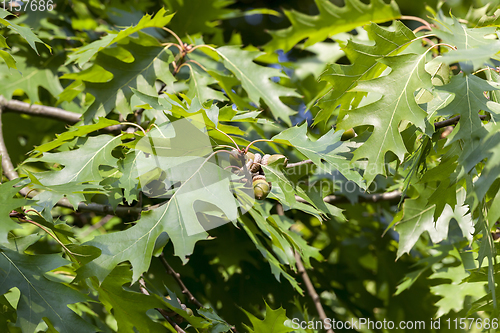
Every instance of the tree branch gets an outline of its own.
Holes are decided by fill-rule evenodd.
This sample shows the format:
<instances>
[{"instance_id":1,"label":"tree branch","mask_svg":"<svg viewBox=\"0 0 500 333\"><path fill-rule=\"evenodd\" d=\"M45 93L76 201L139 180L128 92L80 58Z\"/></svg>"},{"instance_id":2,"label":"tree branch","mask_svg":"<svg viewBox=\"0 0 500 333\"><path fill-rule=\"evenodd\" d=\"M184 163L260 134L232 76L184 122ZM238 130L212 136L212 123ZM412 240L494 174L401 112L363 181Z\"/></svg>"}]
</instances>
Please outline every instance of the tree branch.
<instances>
[{"instance_id":1,"label":"tree branch","mask_svg":"<svg viewBox=\"0 0 500 333\"><path fill-rule=\"evenodd\" d=\"M93 212L103 214L114 214L123 216L133 214L138 214L143 210L142 207L132 207L118 206L115 211L111 206L94 203L86 204L82 202L78 206L77 210ZM0 153L2 162L1 163L4 173L9 180L13 180L19 178L18 172L16 172L9 155L5 143L2 128L2 114L4 110L4 106L1 104L2 96L0 96ZM57 202L57 206L74 209L73 205L65 197ZM30 198L34 197L39 193L35 191L31 191L26 188L22 188L19 193Z\"/></svg>"},{"instance_id":2,"label":"tree branch","mask_svg":"<svg viewBox=\"0 0 500 333\"><path fill-rule=\"evenodd\" d=\"M174 277L174 278L180 287L181 287L182 293L188 296L188 300L195 305L200 308L203 308L203 304L197 300L185 285L182 280L179 273L175 272L171 266L169 265L164 256L163 251L160 255L160 259L167 272Z\"/></svg>"},{"instance_id":3,"label":"tree branch","mask_svg":"<svg viewBox=\"0 0 500 333\"><path fill-rule=\"evenodd\" d=\"M81 121L81 115L76 113L67 111L59 108L41 105L30 104L16 100L11 100L7 101L1 94L0 96L0 107L2 107L5 113L11 111L15 111L19 113L44 117L63 121L70 124L74 124Z\"/></svg>"},{"instance_id":4,"label":"tree branch","mask_svg":"<svg viewBox=\"0 0 500 333\"><path fill-rule=\"evenodd\" d=\"M375 203L381 201L400 201L402 193L398 190L393 191L384 193L366 194L362 196L358 197L358 202L366 202ZM329 195L324 198L323 201L329 203L350 203L348 197L335 195ZM303 203L308 203L306 200L296 195L296 201Z\"/></svg>"},{"instance_id":5,"label":"tree branch","mask_svg":"<svg viewBox=\"0 0 500 333\"><path fill-rule=\"evenodd\" d=\"M439 122L435 122L434 125L435 129L443 128L444 127L457 124L460 119L460 115L459 115L452 118ZM479 115L479 117L481 120L485 120L487 117L487 115Z\"/></svg>"},{"instance_id":6,"label":"tree branch","mask_svg":"<svg viewBox=\"0 0 500 333\"><path fill-rule=\"evenodd\" d=\"M312 299L317 311L319 316L323 323L326 323L327 317L322 305L320 298L315 289L313 284L308 275L303 264L299 253L295 249L294 254L298 271L301 275L304 282L306 286L308 293ZM277 208L278 215L285 216L282 205L278 203ZM325 332L330 333L334 333L333 329L329 329Z\"/></svg>"},{"instance_id":7,"label":"tree branch","mask_svg":"<svg viewBox=\"0 0 500 333\"><path fill-rule=\"evenodd\" d=\"M2 107L4 113L13 112L35 116L38 116L63 121L69 124L73 125L81 121L81 114L68 111L60 108L42 105L31 104L16 100L7 100L0 94L0 107ZM121 130L124 126L120 124L114 125L103 128L103 131L112 132Z\"/></svg>"},{"instance_id":8,"label":"tree branch","mask_svg":"<svg viewBox=\"0 0 500 333\"><path fill-rule=\"evenodd\" d=\"M6 147L5 142L3 138L3 132L2 127L3 129L2 120L2 116L3 108L1 104L0 105L0 150L1 162L2 168L4 173L7 177L10 180L18 178L18 175L14 168Z\"/></svg>"}]
</instances>

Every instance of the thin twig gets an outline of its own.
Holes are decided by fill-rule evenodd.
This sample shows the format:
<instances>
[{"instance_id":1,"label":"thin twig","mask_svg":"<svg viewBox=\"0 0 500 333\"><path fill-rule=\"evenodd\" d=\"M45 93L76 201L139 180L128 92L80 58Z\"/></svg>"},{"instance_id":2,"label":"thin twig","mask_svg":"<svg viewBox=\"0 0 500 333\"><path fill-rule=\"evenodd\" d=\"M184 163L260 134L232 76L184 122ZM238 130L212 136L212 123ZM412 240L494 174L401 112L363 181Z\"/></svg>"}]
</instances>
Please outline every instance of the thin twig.
<instances>
[{"instance_id":1,"label":"thin twig","mask_svg":"<svg viewBox=\"0 0 500 333\"><path fill-rule=\"evenodd\" d=\"M432 30L430 23L419 17L411 16L406 16L404 15L399 18L402 20L410 20L419 22L426 26L429 29L427 30Z\"/></svg>"},{"instance_id":2,"label":"thin twig","mask_svg":"<svg viewBox=\"0 0 500 333\"><path fill-rule=\"evenodd\" d=\"M178 333L186 333L181 327L170 318L167 312L163 309L159 308L155 308L173 327ZM144 294L149 296L150 295L146 288L145 282L143 278L139 278L139 285L140 291Z\"/></svg>"},{"instance_id":3,"label":"thin twig","mask_svg":"<svg viewBox=\"0 0 500 333\"><path fill-rule=\"evenodd\" d=\"M197 300L194 296L185 285L182 280L179 273L175 272L173 268L169 265L165 258L163 253L160 254L160 259L163 265L168 273L173 276L176 281L181 288L183 294L187 295L189 301L194 304L200 308L203 308L203 304Z\"/></svg>"},{"instance_id":4,"label":"thin twig","mask_svg":"<svg viewBox=\"0 0 500 333\"><path fill-rule=\"evenodd\" d=\"M308 160L304 160L299 162L293 163L288 163L286 167L289 168L290 168L306 164L313 164L313 161L309 159Z\"/></svg>"},{"instance_id":5,"label":"thin twig","mask_svg":"<svg viewBox=\"0 0 500 333\"><path fill-rule=\"evenodd\" d=\"M303 264L299 253L295 249L294 254L299 274L300 273L303 280L306 286L308 293L312 299L317 311L320 318L323 323L326 323L328 318L325 312L321 303L321 300L315 289L313 284L308 275ZM284 216L283 207L278 203L277 208L278 215ZM325 332L330 333L334 333L333 329L329 329Z\"/></svg>"},{"instance_id":6,"label":"thin twig","mask_svg":"<svg viewBox=\"0 0 500 333\"><path fill-rule=\"evenodd\" d=\"M402 193L398 190L393 191L384 193L366 194L358 197L358 203L363 202L367 202L374 203L382 201L400 201ZM335 195L330 195L323 198L323 201L327 203L350 203L348 197ZM296 201L303 203L309 203L306 200L296 195Z\"/></svg>"},{"instance_id":7,"label":"thin twig","mask_svg":"<svg viewBox=\"0 0 500 333\"><path fill-rule=\"evenodd\" d=\"M460 115L459 115L452 118L439 122L435 122L434 125L435 129L437 129L449 126L450 125L454 125L458 123L460 119ZM479 117L481 120L485 120L487 117L487 115L479 115Z\"/></svg>"}]
</instances>

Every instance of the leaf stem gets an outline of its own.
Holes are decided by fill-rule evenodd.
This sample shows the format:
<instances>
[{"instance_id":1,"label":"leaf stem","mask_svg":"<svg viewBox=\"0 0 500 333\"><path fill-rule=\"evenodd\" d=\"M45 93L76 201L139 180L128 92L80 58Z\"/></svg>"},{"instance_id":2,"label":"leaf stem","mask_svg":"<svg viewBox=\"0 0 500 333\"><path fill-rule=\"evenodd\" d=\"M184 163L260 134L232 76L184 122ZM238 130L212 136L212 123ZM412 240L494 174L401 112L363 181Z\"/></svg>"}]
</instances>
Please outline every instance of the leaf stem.
<instances>
[{"instance_id":1,"label":"leaf stem","mask_svg":"<svg viewBox=\"0 0 500 333\"><path fill-rule=\"evenodd\" d=\"M130 122L121 122L122 125L130 125L138 128L142 131L145 136L147 136L147 134L143 127L140 126L140 125Z\"/></svg>"},{"instance_id":2,"label":"leaf stem","mask_svg":"<svg viewBox=\"0 0 500 333\"><path fill-rule=\"evenodd\" d=\"M244 152L246 154L251 146L258 142L274 142L273 140L267 139L257 139L259 140L255 140L249 143L245 149Z\"/></svg>"},{"instance_id":3,"label":"leaf stem","mask_svg":"<svg viewBox=\"0 0 500 333\"><path fill-rule=\"evenodd\" d=\"M404 15L399 18L402 20L409 20L416 21L421 23L425 26L430 30L432 30L432 28L430 24L428 22L421 18L420 17L412 16L411 16Z\"/></svg>"},{"instance_id":4,"label":"leaf stem","mask_svg":"<svg viewBox=\"0 0 500 333\"><path fill-rule=\"evenodd\" d=\"M58 244L62 246L65 251L77 262L80 263L80 262L75 256L76 254L71 251L58 239L56 235L52 233L52 232L42 225L34 221L27 218L21 218L20 216L19 221L29 223L34 225L43 230L55 240Z\"/></svg>"},{"instance_id":5,"label":"leaf stem","mask_svg":"<svg viewBox=\"0 0 500 333\"><path fill-rule=\"evenodd\" d=\"M176 39L180 46L181 47L183 47L184 44L177 34L168 28L164 27L162 27L162 29L168 32Z\"/></svg>"}]
</instances>

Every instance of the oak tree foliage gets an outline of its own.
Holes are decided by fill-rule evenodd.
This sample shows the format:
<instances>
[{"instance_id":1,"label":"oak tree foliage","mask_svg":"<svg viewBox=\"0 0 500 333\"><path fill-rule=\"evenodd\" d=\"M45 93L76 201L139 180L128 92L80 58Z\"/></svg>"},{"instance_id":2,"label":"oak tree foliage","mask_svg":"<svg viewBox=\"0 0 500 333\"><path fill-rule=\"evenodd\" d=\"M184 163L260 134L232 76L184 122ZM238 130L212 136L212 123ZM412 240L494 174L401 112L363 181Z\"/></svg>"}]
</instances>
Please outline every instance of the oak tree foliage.
<instances>
[{"instance_id":1,"label":"oak tree foliage","mask_svg":"<svg viewBox=\"0 0 500 333\"><path fill-rule=\"evenodd\" d=\"M207 0L170 0L156 1L81 0L61 1L5 1L0 9L0 156L2 163L0 189L0 332L321 332L316 328L295 328L293 322L319 320L323 309L327 317L340 321L362 318L400 322L441 318L441 323L467 317L489 322L491 331L499 313L497 240L500 215L500 54L498 1L459 1L451 8L442 3L426 7L393 0L297 1L257 2L252 8L239 1ZM251 186L264 177L270 192L261 200L253 199ZM258 164L256 155L273 155Z\"/></svg>"}]
</instances>

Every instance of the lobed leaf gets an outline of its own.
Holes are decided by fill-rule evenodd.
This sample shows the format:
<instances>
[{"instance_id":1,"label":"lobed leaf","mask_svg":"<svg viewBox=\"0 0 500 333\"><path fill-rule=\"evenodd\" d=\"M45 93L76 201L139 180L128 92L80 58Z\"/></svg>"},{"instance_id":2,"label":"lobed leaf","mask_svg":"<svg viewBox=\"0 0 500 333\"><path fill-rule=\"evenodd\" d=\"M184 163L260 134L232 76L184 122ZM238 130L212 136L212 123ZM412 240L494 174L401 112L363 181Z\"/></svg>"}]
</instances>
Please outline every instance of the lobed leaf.
<instances>
[{"instance_id":1,"label":"lobed leaf","mask_svg":"<svg viewBox=\"0 0 500 333\"><path fill-rule=\"evenodd\" d=\"M376 23L385 22L397 19L401 16L399 9L395 1L387 4L382 0L371 0L369 4L365 4L358 0L347 0L344 7L339 7L327 0L314 0L319 10L319 15L315 16L309 16L299 12L286 10L285 13L292 25L286 29L270 32L273 39L265 47L267 52L283 49L284 53L288 51L303 39L307 39L304 45L306 47L322 41L339 33L351 31L355 28L372 22Z\"/></svg>"}]
</instances>

